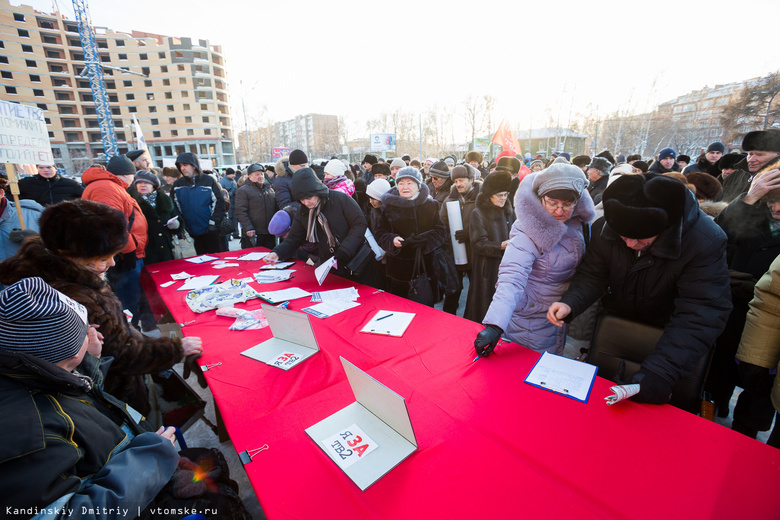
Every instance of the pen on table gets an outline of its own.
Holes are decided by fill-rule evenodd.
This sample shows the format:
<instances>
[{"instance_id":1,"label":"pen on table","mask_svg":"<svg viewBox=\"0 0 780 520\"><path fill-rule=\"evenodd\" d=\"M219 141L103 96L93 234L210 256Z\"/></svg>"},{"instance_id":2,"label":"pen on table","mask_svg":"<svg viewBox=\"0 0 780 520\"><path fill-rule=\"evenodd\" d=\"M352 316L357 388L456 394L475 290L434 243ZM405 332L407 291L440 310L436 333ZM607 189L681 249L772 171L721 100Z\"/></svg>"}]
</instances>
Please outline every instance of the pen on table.
<instances>
[{"instance_id":1,"label":"pen on table","mask_svg":"<svg viewBox=\"0 0 780 520\"><path fill-rule=\"evenodd\" d=\"M386 318L393 316L393 313L391 313L387 315L377 319L376 321L380 321Z\"/></svg>"},{"instance_id":2,"label":"pen on table","mask_svg":"<svg viewBox=\"0 0 780 520\"><path fill-rule=\"evenodd\" d=\"M498 342L496 343L496 347L497 347L503 342L503 338L499 338ZM480 357L484 357L483 356L478 354L473 360L472 363L477 361Z\"/></svg>"},{"instance_id":3,"label":"pen on table","mask_svg":"<svg viewBox=\"0 0 780 520\"><path fill-rule=\"evenodd\" d=\"M183 327L187 325L195 322L197 320L193 320L185 322L179 324L180 327Z\"/></svg>"}]
</instances>

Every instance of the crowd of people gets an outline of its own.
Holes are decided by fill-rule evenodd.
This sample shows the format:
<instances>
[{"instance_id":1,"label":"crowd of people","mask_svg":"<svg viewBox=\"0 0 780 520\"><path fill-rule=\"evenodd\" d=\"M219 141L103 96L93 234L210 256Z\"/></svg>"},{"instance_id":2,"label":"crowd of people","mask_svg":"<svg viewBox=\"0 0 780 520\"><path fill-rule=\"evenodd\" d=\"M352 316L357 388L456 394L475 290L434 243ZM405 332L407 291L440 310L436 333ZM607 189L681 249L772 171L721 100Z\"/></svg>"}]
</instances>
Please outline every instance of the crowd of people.
<instances>
[{"instance_id":1,"label":"crowd of people","mask_svg":"<svg viewBox=\"0 0 780 520\"><path fill-rule=\"evenodd\" d=\"M302 150L295 150L269 168L256 163L239 172L228 168L223 177L204 169L194 153L179 154L175 168L154 169L148 151L136 149L85 170L80 183L61 177L51 165L38 164L38 174L18 181L26 229L22 232L6 181L0 178L1 291L0 298L0 412L10 418L1 433L4 507L61 508L89 504L116 507L216 500L223 500L220 518L247 517L218 453L175 452L171 433L153 411L147 376L197 358L205 348L199 338L171 339L147 334L157 326L139 284L142 267L175 258L174 241L191 236L197 255L228 251L231 240L240 240L240 248L262 246L272 250L264 259L268 264L295 258L315 266L334 258L336 275L432 306L441 301L444 311L484 325L474 341L477 356L490 356L502 338L540 352L562 353L571 324L587 332L603 313L660 329L660 339L636 372L620 374L618 383L639 383L635 402L669 403L676 384L711 354L712 363L705 386L721 416L727 416L735 386L743 388L734 411L733 429L751 437L769 429L780 405L778 321L780 290L780 129L748 132L739 151L726 152L724 144L715 141L694 161L666 147L653 159L604 151L593 157L560 153L547 157L501 153L491 162L474 150L461 157L384 159L368 154L359 165L336 158L314 165ZM185 490L184 481L198 463L223 475L220 486ZM775 427L768 443L780 448L780 434ZM458 304L468 278L465 308ZM36 433L19 437L20 427Z\"/></svg>"}]
</instances>

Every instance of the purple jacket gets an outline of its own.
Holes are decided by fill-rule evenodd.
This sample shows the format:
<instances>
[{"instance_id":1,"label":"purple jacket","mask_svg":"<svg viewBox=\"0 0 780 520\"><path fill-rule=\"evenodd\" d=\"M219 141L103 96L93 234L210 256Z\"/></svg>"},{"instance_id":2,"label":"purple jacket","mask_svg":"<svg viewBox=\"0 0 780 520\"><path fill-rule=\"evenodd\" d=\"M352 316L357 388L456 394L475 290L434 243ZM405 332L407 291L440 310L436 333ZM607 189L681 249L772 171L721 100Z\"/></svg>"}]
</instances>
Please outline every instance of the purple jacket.
<instances>
[{"instance_id":1,"label":"purple jacket","mask_svg":"<svg viewBox=\"0 0 780 520\"><path fill-rule=\"evenodd\" d=\"M515 207L517 218L510 233L510 242L505 251L499 270L497 290L482 324L499 326L512 341L537 351L548 351L559 354L564 350L566 327L557 327L548 322L546 315L549 305L559 300L568 287L570 281L585 252L585 244L583 236L583 224L589 225L595 217L594 204L588 192L584 191L570 219L566 222L559 222L545 210L536 194L533 184L537 174L533 173L522 180L515 198Z\"/></svg>"}]
</instances>

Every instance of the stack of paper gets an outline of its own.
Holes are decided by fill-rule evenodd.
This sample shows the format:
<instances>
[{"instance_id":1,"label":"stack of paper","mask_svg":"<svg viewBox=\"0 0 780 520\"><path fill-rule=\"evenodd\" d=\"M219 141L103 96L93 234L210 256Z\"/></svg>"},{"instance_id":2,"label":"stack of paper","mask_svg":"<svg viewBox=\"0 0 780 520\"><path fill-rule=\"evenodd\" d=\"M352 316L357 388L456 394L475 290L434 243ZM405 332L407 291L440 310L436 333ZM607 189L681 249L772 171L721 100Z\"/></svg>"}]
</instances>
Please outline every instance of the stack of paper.
<instances>
[{"instance_id":1,"label":"stack of paper","mask_svg":"<svg viewBox=\"0 0 780 520\"><path fill-rule=\"evenodd\" d=\"M270 253L262 252L253 252L242 255L244 256L238 257L238 260L249 261L254 261L263 259L263 258Z\"/></svg>"},{"instance_id":2,"label":"stack of paper","mask_svg":"<svg viewBox=\"0 0 780 520\"><path fill-rule=\"evenodd\" d=\"M292 278L295 271L290 269L286 270L278 270L264 271L254 274L254 278L257 283L273 283L288 280Z\"/></svg>"},{"instance_id":3,"label":"stack of paper","mask_svg":"<svg viewBox=\"0 0 780 520\"><path fill-rule=\"evenodd\" d=\"M525 382L543 389L586 403L588 399L597 371L597 367L592 365L546 352L544 352L532 370L526 378Z\"/></svg>"},{"instance_id":4,"label":"stack of paper","mask_svg":"<svg viewBox=\"0 0 780 520\"><path fill-rule=\"evenodd\" d=\"M349 287L349 288L318 292L313 292L312 295L311 302L315 303L333 301L355 301L359 296L357 289L353 287Z\"/></svg>"},{"instance_id":5,"label":"stack of paper","mask_svg":"<svg viewBox=\"0 0 780 520\"><path fill-rule=\"evenodd\" d=\"M288 262L278 262L275 264L270 264L264 265L259 269L266 270L279 270L286 269L294 265L295 261L290 261Z\"/></svg>"},{"instance_id":6,"label":"stack of paper","mask_svg":"<svg viewBox=\"0 0 780 520\"><path fill-rule=\"evenodd\" d=\"M185 259L186 261L197 264L200 264L212 261L218 259L218 257L207 255L202 255L198 256Z\"/></svg>"}]
</instances>

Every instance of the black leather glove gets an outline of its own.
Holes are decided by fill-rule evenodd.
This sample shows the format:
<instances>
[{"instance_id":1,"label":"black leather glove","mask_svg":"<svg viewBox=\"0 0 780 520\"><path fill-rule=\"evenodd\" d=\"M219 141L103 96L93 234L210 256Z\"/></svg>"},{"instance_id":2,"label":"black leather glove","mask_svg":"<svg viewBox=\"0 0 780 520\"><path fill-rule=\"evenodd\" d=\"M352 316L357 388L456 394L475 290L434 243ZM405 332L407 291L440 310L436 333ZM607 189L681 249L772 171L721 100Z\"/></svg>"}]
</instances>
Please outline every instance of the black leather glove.
<instances>
[{"instance_id":1,"label":"black leather glove","mask_svg":"<svg viewBox=\"0 0 780 520\"><path fill-rule=\"evenodd\" d=\"M636 402L651 404L664 404L668 403L671 397L672 389L672 384L667 381L653 372L642 368L633 375L631 382L640 384L640 392L630 398Z\"/></svg>"},{"instance_id":2,"label":"black leather glove","mask_svg":"<svg viewBox=\"0 0 780 520\"><path fill-rule=\"evenodd\" d=\"M347 252L340 248L333 254L339 268L346 266L350 259Z\"/></svg>"},{"instance_id":3,"label":"black leather glove","mask_svg":"<svg viewBox=\"0 0 780 520\"><path fill-rule=\"evenodd\" d=\"M498 342L503 331L502 329L495 325L487 325L484 330L479 333L475 340L474 345L478 356L485 357L492 353Z\"/></svg>"},{"instance_id":4,"label":"black leather glove","mask_svg":"<svg viewBox=\"0 0 780 520\"><path fill-rule=\"evenodd\" d=\"M466 233L465 230L456 230L454 234L455 239L460 243L464 243L467 239L468 238Z\"/></svg>"},{"instance_id":5,"label":"black leather glove","mask_svg":"<svg viewBox=\"0 0 780 520\"><path fill-rule=\"evenodd\" d=\"M208 386L199 363L197 361L200 355L190 355L185 357L183 365L183 375L184 379L189 378L190 374L194 373L200 386L205 389Z\"/></svg>"},{"instance_id":6,"label":"black leather glove","mask_svg":"<svg viewBox=\"0 0 780 520\"><path fill-rule=\"evenodd\" d=\"M732 291L732 299L747 302L753 299L755 285L757 281L751 274L732 270L729 270L731 293Z\"/></svg>"}]
</instances>

